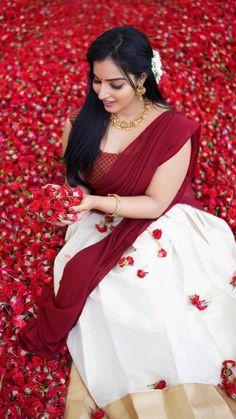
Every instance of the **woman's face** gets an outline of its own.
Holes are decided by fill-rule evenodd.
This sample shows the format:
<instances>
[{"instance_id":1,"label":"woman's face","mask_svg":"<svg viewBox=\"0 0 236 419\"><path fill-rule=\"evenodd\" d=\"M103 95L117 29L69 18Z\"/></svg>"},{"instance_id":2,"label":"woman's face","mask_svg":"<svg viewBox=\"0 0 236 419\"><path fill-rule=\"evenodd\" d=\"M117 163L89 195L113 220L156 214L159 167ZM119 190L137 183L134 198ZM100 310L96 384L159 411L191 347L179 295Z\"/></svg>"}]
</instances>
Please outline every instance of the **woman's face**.
<instances>
[{"instance_id":1,"label":"woman's face","mask_svg":"<svg viewBox=\"0 0 236 419\"><path fill-rule=\"evenodd\" d=\"M125 76L111 58L109 58L102 61L95 61L93 67L94 75L93 84L93 88L97 95L99 99L103 101L104 106L107 111L113 113L117 113L124 110L132 104L133 105L136 101L140 103L135 91ZM129 75L136 86L137 84L133 75Z\"/></svg>"}]
</instances>

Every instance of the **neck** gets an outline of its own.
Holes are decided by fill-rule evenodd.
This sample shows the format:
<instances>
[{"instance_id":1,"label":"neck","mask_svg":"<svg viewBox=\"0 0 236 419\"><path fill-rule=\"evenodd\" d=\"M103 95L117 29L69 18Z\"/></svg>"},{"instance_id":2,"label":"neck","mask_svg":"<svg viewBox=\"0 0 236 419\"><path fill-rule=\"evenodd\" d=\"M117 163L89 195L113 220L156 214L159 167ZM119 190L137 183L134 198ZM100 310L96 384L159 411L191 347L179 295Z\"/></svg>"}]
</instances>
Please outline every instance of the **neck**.
<instances>
[{"instance_id":1,"label":"neck","mask_svg":"<svg viewBox=\"0 0 236 419\"><path fill-rule=\"evenodd\" d=\"M140 101L138 98L137 100L133 101L128 107L119 112L115 113L115 116L120 120L126 120L135 118L139 113L143 111L144 107L144 101Z\"/></svg>"}]
</instances>

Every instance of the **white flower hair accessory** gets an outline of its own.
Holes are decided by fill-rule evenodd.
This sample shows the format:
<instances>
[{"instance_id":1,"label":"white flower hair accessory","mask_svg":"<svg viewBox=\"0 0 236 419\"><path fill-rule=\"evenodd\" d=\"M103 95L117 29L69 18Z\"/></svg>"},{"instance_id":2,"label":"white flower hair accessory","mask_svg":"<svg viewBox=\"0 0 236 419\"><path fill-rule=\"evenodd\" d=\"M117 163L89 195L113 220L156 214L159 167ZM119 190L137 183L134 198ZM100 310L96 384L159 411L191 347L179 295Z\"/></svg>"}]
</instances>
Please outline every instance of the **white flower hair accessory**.
<instances>
[{"instance_id":1,"label":"white flower hair accessory","mask_svg":"<svg viewBox=\"0 0 236 419\"><path fill-rule=\"evenodd\" d=\"M157 83L159 83L160 80L163 73L161 66L161 61L160 56L158 52L159 51L153 50L153 56L151 62L152 70Z\"/></svg>"}]
</instances>

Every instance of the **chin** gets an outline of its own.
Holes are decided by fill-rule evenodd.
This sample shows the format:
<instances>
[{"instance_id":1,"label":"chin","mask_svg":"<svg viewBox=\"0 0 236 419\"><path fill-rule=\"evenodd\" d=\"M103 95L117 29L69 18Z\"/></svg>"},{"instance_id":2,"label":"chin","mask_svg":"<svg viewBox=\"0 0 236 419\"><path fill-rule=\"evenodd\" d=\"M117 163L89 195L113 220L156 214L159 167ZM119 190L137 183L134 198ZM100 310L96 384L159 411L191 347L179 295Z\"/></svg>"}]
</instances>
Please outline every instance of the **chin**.
<instances>
[{"instance_id":1,"label":"chin","mask_svg":"<svg viewBox=\"0 0 236 419\"><path fill-rule=\"evenodd\" d=\"M115 113L119 112L120 109L121 108L115 105L114 105L110 107L105 107L105 108L108 113Z\"/></svg>"}]
</instances>

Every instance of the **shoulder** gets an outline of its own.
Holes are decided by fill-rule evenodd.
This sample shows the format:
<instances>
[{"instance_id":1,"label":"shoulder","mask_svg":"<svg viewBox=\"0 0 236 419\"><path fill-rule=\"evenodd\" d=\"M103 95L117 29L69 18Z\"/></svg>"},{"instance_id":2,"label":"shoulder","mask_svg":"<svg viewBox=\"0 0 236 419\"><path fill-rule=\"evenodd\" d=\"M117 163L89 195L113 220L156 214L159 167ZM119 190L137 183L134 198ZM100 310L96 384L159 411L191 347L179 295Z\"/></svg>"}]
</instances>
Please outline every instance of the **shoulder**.
<instances>
[{"instance_id":1,"label":"shoulder","mask_svg":"<svg viewBox=\"0 0 236 419\"><path fill-rule=\"evenodd\" d=\"M192 118L177 110L171 108L164 111L149 125L153 128L145 132L150 136L150 143L154 144L158 142L158 147L171 148L173 145L174 149L177 145L183 145L190 137L196 144L200 142L201 125L196 121Z\"/></svg>"},{"instance_id":2,"label":"shoulder","mask_svg":"<svg viewBox=\"0 0 236 419\"><path fill-rule=\"evenodd\" d=\"M187 115L177 110L175 110L173 109L171 113L171 119L173 119L174 123L177 124L178 127L189 128L193 128L191 129L196 130L200 128L201 126L199 122L195 120L192 116Z\"/></svg>"},{"instance_id":3,"label":"shoulder","mask_svg":"<svg viewBox=\"0 0 236 419\"><path fill-rule=\"evenodd\" d=\"M173 108L169 108L157 107L155 111L156 116L153 121L155 125L155 121L156 122L162 121L162 127L163 125L167 128L173 129L178 131L179 130L189 129L193 131L197 130L201 126L199 122L197 122L190 114L190 116L186 114L185 113ZM158 122L157 125L159 125Z\"/></svg>"},{"instance_id":4,"label":"shoulder","mask_svg":"<svg viewBox=\"0 0 236 419\"><path fill-rule=\"evenodd\" d=\"M173 109L168 109L170 110L166 111L161 119L162 124L161 125L164 130L165 134L169 137L169 140L173 139L173 141L177 141L178 138L187 137L185 136L191 137L194 135L200 137L201 127L200 123L195 120L192 116L189 116L177 110ZM156 124L157 127L160 124Z\"/></svg>"},{"instance_id":5,"label":"shoulder","mask_svg":"<svg viewBox=\"0 0 236 419\"><path fill-rule=\"evenodd\" d=\"M65 152L67 147L68 141L72 126L77 116L80 111L80 107L78 110L78 108L70 111L66 119L63 130L62 137L61 135L62 150L63 156Z\"/></svg>"}]
</instances>

